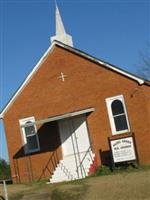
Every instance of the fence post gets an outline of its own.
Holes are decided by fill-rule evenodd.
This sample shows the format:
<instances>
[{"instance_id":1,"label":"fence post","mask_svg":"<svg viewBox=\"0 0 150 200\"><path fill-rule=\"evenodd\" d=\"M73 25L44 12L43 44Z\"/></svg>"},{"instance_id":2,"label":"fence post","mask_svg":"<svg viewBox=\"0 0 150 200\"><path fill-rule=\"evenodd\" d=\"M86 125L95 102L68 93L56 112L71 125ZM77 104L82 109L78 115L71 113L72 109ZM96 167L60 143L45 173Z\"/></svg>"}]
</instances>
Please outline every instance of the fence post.
<instances>
[{"instance_id":1,"label":"fence post","mask_svg":"<svg viewBox=\"0 0 150 200\"><path fill-rule=\"evenodd\" d=\"M3 184L4 190L5 200L8 200L8 196L7 189L6 182L7 181L3 180Z\"/></svg>"}]
</instances>

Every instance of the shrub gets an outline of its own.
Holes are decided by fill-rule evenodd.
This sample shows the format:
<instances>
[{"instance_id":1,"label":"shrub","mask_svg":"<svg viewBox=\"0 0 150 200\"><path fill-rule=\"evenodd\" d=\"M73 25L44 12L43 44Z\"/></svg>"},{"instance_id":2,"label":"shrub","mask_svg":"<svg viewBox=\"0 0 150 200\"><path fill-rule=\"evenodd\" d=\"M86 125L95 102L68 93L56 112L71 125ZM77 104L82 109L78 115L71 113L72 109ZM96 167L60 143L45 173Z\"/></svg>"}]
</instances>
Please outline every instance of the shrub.
<instances>
[{"instance_id":1,"label":"shrub","mask_svg":"<svg viewBox=\"0 0 150 200\"><path fill-rule=\"evenodd\" d=\"M11 176L10 171L10 166L4 159L0 159L0 179L2 180L6 179L10 179Z\"/></svg>"},{"instance_id":2,"label":"shrub","mask_svg":"<svg viewBox=\"0 0 150 200\"><path fill-rule=\"evenodd\" d=\"M111 169L107 166L103 165L102 165L97 169L96 174L96 175L100 176L101 175L108 175L112 173Z\"/></svg>"}]
</instances>

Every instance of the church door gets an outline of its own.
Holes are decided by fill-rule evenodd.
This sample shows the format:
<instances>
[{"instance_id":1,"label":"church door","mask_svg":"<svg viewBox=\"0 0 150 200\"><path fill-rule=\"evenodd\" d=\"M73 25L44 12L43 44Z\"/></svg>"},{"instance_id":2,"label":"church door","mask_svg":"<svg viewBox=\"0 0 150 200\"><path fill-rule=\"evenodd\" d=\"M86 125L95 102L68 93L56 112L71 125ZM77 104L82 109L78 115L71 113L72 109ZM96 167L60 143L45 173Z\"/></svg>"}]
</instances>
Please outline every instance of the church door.
<instances>
[{"instance_id":1,"label":"church door","mask_svg":"<svg viewBox=\"0 0 150 200\"><path fill-rule=\"evenodd\" d=\"M86 122L86 116L84 115L80 115L82 116L73 117L68 119L60 120L59 123L60 136L62 145L63 157L74 155L80 156L78 155L83 154L88 150L88 149L90 145L88 133Z\"/></svg>"}]
</instances>

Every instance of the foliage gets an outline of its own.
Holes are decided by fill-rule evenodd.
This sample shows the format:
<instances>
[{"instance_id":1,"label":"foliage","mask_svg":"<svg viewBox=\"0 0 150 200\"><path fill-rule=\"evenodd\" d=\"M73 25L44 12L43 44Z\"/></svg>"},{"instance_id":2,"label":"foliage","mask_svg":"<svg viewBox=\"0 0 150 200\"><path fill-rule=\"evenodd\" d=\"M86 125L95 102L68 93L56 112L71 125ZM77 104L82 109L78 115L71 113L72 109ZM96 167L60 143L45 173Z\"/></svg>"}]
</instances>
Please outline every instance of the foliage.
<instances>
[{"instance_id":1,"label":"foliage","mask_svg":"<svg viewBox=\"0 0 150 200\"><path fill-rule=\"evenodd\" d=\"M139 66L138 73L139 75L147 80L150 80L150 44L147 45L147 51L146 49L145 53L141 53L140 58L141 56L141 62Z\"/></svg>"},{"instance_id":2,"label":"foliage","mask_svg":"<svg viewBox=\"0 0 150 200\"><path fill-rule=\"evenodd\" d=\"M143 66L142 64L140 75L142 75L145 79L150 80L150 58L147 57L148 58L144 57L146 58L143 58Z\"/></svg>"},{"instance_id":3,"label":"foliage","mask_svg":"<svg viewBox=\"0 0 150 200\"><path fill-rule=\"evenodd\" d=\"M111 169L110 167L103 165L99 167L94 175L95 176L110 175L118 174L123 173L137 172L142 171L149 170L150 168L150 166L148 165L144 166L140 165L138 165L135 163L130 163L128 164L124 164L116 166L114 169Z\"/></svg>"},{"instance_id":4,"label":"foliage","mask_svg":"<svg viewBox=\"0 0 150 200\"><path fill-rule=\"evenodd\" d=\"M97 170L95 174L96 175L98 176L103 175L108 175L112 173L111 169L107 166L103 165L101 165Z\"/></svg>"},{"instance_id":5,"label":"foliage","mask_svg":"<svg viewBox=\"0 0 150 200\"><path fill-rule=\"evenodd\" d=\"M7 163L4 159L0 159L0 180L9 179L10 179L11 176L10 171L10 167L9 163Z\"/></svg>"}]
</instances>

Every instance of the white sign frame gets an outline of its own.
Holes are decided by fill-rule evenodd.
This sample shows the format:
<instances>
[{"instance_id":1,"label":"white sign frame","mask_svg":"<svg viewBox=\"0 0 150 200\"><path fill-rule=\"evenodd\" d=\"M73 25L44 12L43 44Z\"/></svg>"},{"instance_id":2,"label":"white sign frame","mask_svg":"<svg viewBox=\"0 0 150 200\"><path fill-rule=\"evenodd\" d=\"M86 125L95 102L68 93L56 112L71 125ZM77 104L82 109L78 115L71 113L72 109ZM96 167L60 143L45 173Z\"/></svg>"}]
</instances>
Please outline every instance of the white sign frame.
<instances>
[{"instance_id":1,"label":"white sign frame","mask_svg":"<svg viewBox=\"0 0 150 200\"><path fill-rule=\"evenodd\" d=\"M110 145L112 153L114 163L118 163L123 162L132 161L136 160L136 154L134 145L134 141L132 136L128 136L130 137L121 138L112 140L110 140Z\"/></svg>"}]
</instances>

